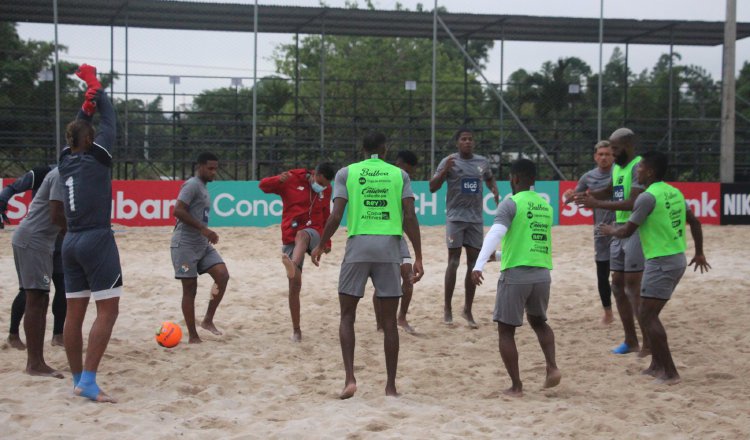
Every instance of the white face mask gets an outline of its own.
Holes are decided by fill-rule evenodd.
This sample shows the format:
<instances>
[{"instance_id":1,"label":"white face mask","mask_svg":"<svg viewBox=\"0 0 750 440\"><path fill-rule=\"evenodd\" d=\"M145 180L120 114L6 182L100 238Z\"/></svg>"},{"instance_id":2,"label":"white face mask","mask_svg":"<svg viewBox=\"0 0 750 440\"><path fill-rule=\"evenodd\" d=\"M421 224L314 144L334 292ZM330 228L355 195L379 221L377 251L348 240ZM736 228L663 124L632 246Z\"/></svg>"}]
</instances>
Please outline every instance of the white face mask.
<instances>
[{"instance_id":1,"label":"white face mask","mask_svg":"<svg viewBox=\"0 0 750 440\"><path fill-rule=\"evenodd\" d=\"M317 192L315 193L320 193L326 189L326 186L323 186L318 183L314 180L313 181L311 184L311 187L313 191Z\"/></svg>"}]
</instances>

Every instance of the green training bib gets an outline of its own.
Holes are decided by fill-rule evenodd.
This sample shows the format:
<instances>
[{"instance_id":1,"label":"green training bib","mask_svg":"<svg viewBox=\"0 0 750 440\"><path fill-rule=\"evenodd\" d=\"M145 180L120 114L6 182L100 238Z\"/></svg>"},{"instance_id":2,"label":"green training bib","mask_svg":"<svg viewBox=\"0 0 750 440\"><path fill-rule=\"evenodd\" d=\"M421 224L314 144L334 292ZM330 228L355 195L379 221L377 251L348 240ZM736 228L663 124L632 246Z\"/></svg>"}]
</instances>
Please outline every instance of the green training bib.
<instances>
[{"instance_id":1,"label":"green training bib","mask_svg":"<svg viewBox=\"0 0 750 440\"><path fill-rule=\"evenodd\" d=\"M622 201L627 200L630 196L632 184L632 168L641 161L641 157L637 156L629 163L624 167L614 164L612 171L612 177L613 195L612 200L617 201ZM631 211L621 211L617 210L615 214L617 223L626 223L630 215Z\"/></svg>"},{"instance_id":2,"label":"green training bib","mask_svg":"<svg viewBox=\"0 0 750 440\"><path fill-rule=\"evenodd\" d=\"M361 235L392 235L401 236L403 232L402 217L402 193L404 184L401 169L378 159L368 159L349 166L346 184L349 199L348 203L347 220L348 236Z\"/></svg>"},{"instance_id":3,"label":"green training bib","mask_svg":"<svg viewBox=\"0 0 750 440\"><path fill-rule=\"evenodd\" d=\"M664 182L658 182L651 184L645 192L652 194L656 200L654 208L639 228L640 238L645 258L650 259L678 254L686 250L685 224L686 220L686 206L683 194L676 188Z\"/></svg>"},{"instance_id":4,"label":"green training bib","mask_svg":"<svg viewBox=\"0 0 750 440\"><path fill-rule=\"evenodd\" d=\"M523 191L511 196L516 205L516 213L507 232L502 241L502 251L501 270L522 266L539 267L552 269L552 253L551 230L553 219L553 210L549 203L534 191Z\"/></svg>"}]
</instances>

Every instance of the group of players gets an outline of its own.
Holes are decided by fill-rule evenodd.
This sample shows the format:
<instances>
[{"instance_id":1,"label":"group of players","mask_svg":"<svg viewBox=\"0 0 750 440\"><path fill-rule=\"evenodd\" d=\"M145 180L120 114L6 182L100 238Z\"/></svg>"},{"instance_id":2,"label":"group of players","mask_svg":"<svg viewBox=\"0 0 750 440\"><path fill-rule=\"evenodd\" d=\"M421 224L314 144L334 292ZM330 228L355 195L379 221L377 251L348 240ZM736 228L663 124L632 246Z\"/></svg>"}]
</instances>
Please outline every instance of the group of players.
<instances>
[{"instance_id":1,"label":"group of players","mask_svg":"<svg viewBox=\"0 0 750 440\"><path fill-rule=\"evenodd\" d=\"M115 139L115 113L92 68L84 63L76 73L87 85L86 99L77 118L66 127L67 144L58 166L34 171L0 193L0 215L12 194L28 189L36 190L28 214L13 234L12 245L21 291L14 302L9 343L22 348L18 330L20 301L24 301L28 374L63 377L43 361L43 342L51 279L56 287L55 297L64 290L67 307L55 307L55 342L64 344L76 394L97 402L115 401L97 386L96 373L117 317L122 278L118 252L111 228L111 148ZM406 319L414 284L424 276L420 235L410 177L418 163L414 153L399 151L395 166L385 162L387 139L382 133L371 133L362 140L365 159L336 171L332 163L320 163L314 170L298 169L260 180L259 189L282 197L282 262L288 278L293 341L301 342L300 307L303 261L307 253L315 266L331 248L331 240L346 213L348 239L337 285L341 312L339 333L345 370L345 382L340 398L355 395L354 356L356 308L370 278L375 288L373 299L378 329L383 331L387 374L386 395L398 395L395 384L399 346L398 326L408 333L416 332ZM659 315L687 267L685 225L690 224L696 253L690 264L702 272L710 267L703 254L701 226L678 190L664 182L668 158L658 151L635 156L635 134L623 127L595 147L596 168L582 177L575 191L566 192L564 202L594 209L597 277L606 323L612 322L609 276L626 339L612 353L639 352L640 356L652 355L652 363L644 372L664 384L680 382ZM488 261L501 260L493 320L497 322L501 357L512 382L507 395L523 395L514 330L523 324L524 312L538 339L546 360L545 388L558 385L562 376L556 364L554 332L545 321L551 286L553 207L534 190L537 169L532 161L520 158L510 165L511 194L502 201L487 159L474 153L473 131L462 127L455 132L457 151L442 160L428 185L434 193L447 181L446 244L449 252L444 285L444 323L452 324L452 300L462 249L466 251L465 299L462 315L472 329L478 327L471 312L475 290L483 281L483 268ZM210 152L197 157L196 174L181 186L174 212L176 223L170 247L175 276L183 286L182 307L190 343L201 342L194 317L198 274L208 273L214 279L208 309L199 326L220 335L213 318L226 290L230 274L214 246L220 237L208 227L210 204L207 185L216 175L220 159ZM498 206L494 223L485 237L483 223L483 183L491 191ZM90 297L96 301L97 315L90 332L84 359L82 325ZM91 120L96 110L101 114L97 132ZM643 346L639 345L634 316L641 327ZM403 234L412 243L413 261Z\"/></svg>"}]
</instances>

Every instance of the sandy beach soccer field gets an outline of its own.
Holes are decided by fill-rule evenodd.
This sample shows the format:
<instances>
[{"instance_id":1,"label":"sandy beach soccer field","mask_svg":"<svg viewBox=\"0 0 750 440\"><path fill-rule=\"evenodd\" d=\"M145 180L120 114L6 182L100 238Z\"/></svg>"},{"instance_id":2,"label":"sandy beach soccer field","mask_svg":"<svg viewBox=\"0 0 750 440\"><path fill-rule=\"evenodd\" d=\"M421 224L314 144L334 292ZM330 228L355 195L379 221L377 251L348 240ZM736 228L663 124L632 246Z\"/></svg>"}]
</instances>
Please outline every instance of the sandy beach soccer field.
<instances>
[{"instance_id":1,"label":"sandy beach soccer field","mask_svg":"<svg viewBox=\"0 0 750 440\"><path fill-rule=\"evenodd\" d=\"M518 400L501 395L510 384L499 356L497 330L491 319L499 266L490 262L485 270L486 283L478 288L473 312L480 329L470 330L457 313L463 303L463 286L459 282L454 297L455 325L442 325L443 279L447 256L443 227L422 227L426 277L416 285L409 318L418 335L402 333L397 385L402 398L384 397L385 372L382 335L375 330L370 287L358 310L355 368L359 389L354 399L338 401L344 378L338 335L339 314L336 287L346 234L341 229L334 238L334 248L317 269L306 260L302 294L302 344L293 344L287 302L287 282L280 260L280 234L277 228L221 228L218 248L233 278L215 320L225 334L219 337L201 331L204 344L163 349L154 342L154 332L163 320L181 321L179 282L173 279L169 250L170 228L115 228L124 271L125 291L111 342L100 367L99 384L121 402L115 405L95 404L74 396L63 348L50 346L52 314L48 321L45 350L48 363L65 371L65 380L31 377L23 373L25 353L0 343L0 437L8 439L49 438L159 439L164 438L572 438L737 439L750 437L750 323L749 227L704 227L706 254L714 270L702 275L688 271L662 316L683 383L672 387L655 385L639 372L649 362L634 355L616 356L607 352L623 338L619 321L605 328L599 324L601 308L596 290L591 226L554 227L554 266L549 318L557 339L557 360L564 377L559 387L543 391L544 361L533 332L527 323L517 332L524 397ZM0 327L4 340L17 283L10 243L11 231L0 232ZM200 279L197 316L204 313L211 281L205 276ZM92 303L84 329L88 329L96 313Z\"/></svg>"}]
</instances>

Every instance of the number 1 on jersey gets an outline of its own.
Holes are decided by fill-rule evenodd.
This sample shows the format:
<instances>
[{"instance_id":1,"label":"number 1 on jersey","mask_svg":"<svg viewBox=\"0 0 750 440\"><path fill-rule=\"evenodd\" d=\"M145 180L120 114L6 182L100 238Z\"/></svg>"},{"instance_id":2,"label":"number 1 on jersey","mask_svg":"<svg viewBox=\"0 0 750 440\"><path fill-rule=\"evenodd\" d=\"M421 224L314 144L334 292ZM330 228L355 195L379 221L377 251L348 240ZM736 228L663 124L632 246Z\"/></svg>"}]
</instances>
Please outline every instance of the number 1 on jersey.
<instances>
[{"instance_id":1,"label":"number 1 on jersey","mask_svg":"<svg viewBox=\"0 0 750 440\"><path fill-rule=\"evenodd\" d=\"M68 189L69 200L70 210L74 212L75 211L76 211L75 205L74 188L74 180L72 176L70 176L65 180L65 184Z\"/></svg>"}]
</instances>

